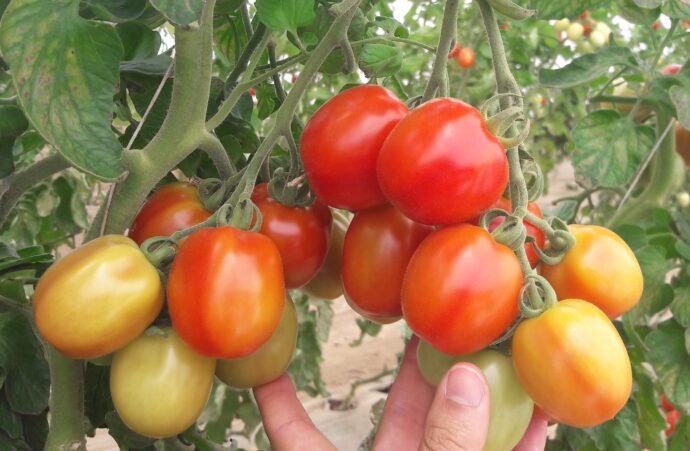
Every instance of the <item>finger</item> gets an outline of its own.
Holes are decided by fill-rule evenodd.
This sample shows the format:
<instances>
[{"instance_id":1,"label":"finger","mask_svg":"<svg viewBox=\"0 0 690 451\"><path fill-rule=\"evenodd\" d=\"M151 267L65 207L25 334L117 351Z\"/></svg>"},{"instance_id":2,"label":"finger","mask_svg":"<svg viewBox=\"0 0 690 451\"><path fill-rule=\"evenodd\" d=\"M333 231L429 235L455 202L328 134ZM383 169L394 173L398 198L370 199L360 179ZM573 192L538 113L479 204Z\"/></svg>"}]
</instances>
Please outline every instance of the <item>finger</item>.
<instances>
[{"instance_id":1,"label":"finger","mask_svg":"<svg viewBox=\"0 0 690 451\"><path fill-rule=\"evenodd\" d=\"M460 363L453 366L444 377L437 389L428 415L422 441L419 450L426 451L467 450L482 450L486 440L489 420L490 406L489 392L486 380L482 373L476 366L466 363Z\"/></svg>"},{"instance_id":2,"label":"finger","mask_svg":"<svg viewBox=\"0 0 690 451\"><path fill-rule=\"evenodd\" d=\"M543 413L536 405L534 411L530 424L524 435L513 451L543 451L545 447L547 436L548 416Z\"/></svg>"},{"instance_id":3,"label":"finger","mask_svg":"<svg viewBox=\"0 0 690 451\"><path fill-rule=\"evenodd\" d=\"M389 393L379 425L379 429L374 445L374 450L389 450L394 449L400 451L407 449L416 449L421 439L427 412L433 398L434 389L422 376L417 365L417 354L418 338L414 335L407 346L401 367L397 377Z\"/></svg>"},{"instance_id":4,"label":"finger","mask_svg":"<svg viewBox=\"0 0 690 451\"><path fill-rule=\"evenodd\" d=\"M266 432L273 448L277 451L286 451L310 449L321 450L336 450L334 446L313 424L297 397L293 383L285 374L278 379L270 383L254 388L254 395L258 405Z\"/></svg>"}]
</instances>

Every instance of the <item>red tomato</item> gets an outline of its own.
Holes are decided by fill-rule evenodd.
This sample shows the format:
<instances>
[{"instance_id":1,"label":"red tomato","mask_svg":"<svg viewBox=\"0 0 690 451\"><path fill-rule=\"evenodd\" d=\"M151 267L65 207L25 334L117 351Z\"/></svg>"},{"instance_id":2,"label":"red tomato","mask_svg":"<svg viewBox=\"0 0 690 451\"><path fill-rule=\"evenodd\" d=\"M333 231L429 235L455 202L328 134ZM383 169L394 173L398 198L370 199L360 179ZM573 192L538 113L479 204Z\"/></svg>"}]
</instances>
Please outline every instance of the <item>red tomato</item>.
<instances>
[{"instance_id":1,"label":"red tomato","mask_svg":"<svg viewBox=\"0 0 690 451\"><path fill-rule=\"evenodd\" d=\"M528 221L524 221L527 234L535 239L538 247L543 250L545 245L545 235L543 231L537 227L533 225ZM532 243L525 244L526 253L531 266L534 268L540 261ZM511 201L503 197L502 197L490 208L498 208L510 212L511 210ZM532 202L528 203L528 210L535 215L541 218L544 217L542 212L538 205ZM489 225L489 230L492 231L505 221L505 217L498 217L493 219Z\"/></svg>"},{"instance_id":2,"label":"red tomato","mask_svg":"<svg viewBox=\"0 0 690 451\"><path fill-rule=\"evenodd\" d=\"M151 195L134 219L128 235L139 245L148 239L157 236L169 236L177 231L201 223L212 215L202 204L196 187L190 184L178 182L165 185Z\"/></svg>"},{"instance_id":3,"label":"red tomato","mask_svg":"<svg viewBox=\"0 0 690 451\"><path fill-rule=\"evenodd\" d=\"M443 228L430 234L419 246L410 260L402 285L402 303L403 315L413 332L442 352L455 355L469 354L481 350L503 334L516 318L518 313L518 295L523 283L523 276L518 259L509 248L496 242L488 232L482 228L467 223Z\"/></svg>"},{"instance_id":4,"label":"red tomato","mask_svg":"<svg viewBox=\"0 0 690 451\"><path fill-rule=\"evenodd\" d=\"M661 74L666 75L674 75L681 71L682 65L680 64L674 63L676 64L670 64L664 67L660 70Z\"/></svg>"},{"instance_id":5,"label":"red tomato","mask_svg":"<svg viewBox=\"0 0 690 451\"><path fill-rule=\"evenodd\" d=\"M384 144L379 157L377 169L380 186L386 196L401 212L414 221L432 225L465 222L485 211L501 197L508 180L508 166L504 150L498 139L488 131L481 113L473 107L458 100L447 98L440 98L428 102L411 111L393 130Z\"/></svg>"},{"instance_id":6,"label":"red tomato","mask_svg":"<svg viewBox=\"0 0 690 451\"><path fill-rule=\"evenodd\" d=\"M665 394L663 394L662 397L662 406L666 412L669 412L675 410L674 408L669 402Z\"/></svg>"},{"instance_id":7,"label":"red tomato","mask_svg":"<svg viewBox=\"0 0 690 451\"><path fill-rule=\"evenodd\" d=\"M318 201L307 207L287 207L269 197L267 183L256 185L252 199L262 213L261 233L271 238L279 250L282 262L286 288L298 288L304 285L316 274L323 263L328 249L328 244L332 221L332 216L329 208L325 205Z\"/></svg>"},{"instance_id":8,"label":"red tomato","mask_svg":"<svg viewBox=\"0 0 690 451\"><path fill-rule=\"evenodd\" d=\"M417 246L434 229L414 222L407 218L392 206L388 205L362 211L355 215L346 233L344 244L342 273L343 289L346 299L353 309L369 320L381 323L388 323L398 320L402 315L400 294L403 277L409 261Z\"/></svg>"},{"instance_id":9,"label":"red tomato","mask_svg":"<svg viewBox=\"0 0 690 451\"><path fill-rule=\"evenodd\" d=\"M669 426L665 431L666 437L670 436L674 431L681 417L680 413L675 409L668 412L666 416L666 419Z\"/></svg>"},{"instance_id":10,"label":"red tomato","mask_svg":"<svg viewBox=\"0 0 690 451\"><path fill-rule=\"evenodd\" d=\"M457 55L457 59L460 66L466 69L470 68L474 65L475 59L475 52L470 48L462 48Z\"/></svg>"},{"instance_id":11,"label":"red tomato","mask_svg":"<svg viewBox=\"0 0 690 451\"><path fill-rule=\"evenodd\" d=\"M451 51L448 55L448 59L457 57L458 53L459 53L460 49L457 42Z\"/></svg>"},{"instance_id":12,"label":"red tomato","mask_svg":"<svg viewBox=\"0 0 690 451\"><path fill-rule=\"evenodd\" d=\"M349 89L335 96L327 102L311 117L304 130L301 140L301 156L309 183L316 196L333 207L356 211L385 203L385 199L379 187L376 176L376 163L382 144L392 129L407 113L407 107L387 89L377 85L365 85Z\"/></svg>"},{"instance_id":13,"label":"red tomato","mask_svg":"<svg viewBox=\"0 0 690 451\"><path fill-rule=\"evenodd\" d=\"M178 252L169 275L167 290L169 311L173 326L180 336L188 345L201 354L212 357L228 359L238 358L251 354L270 338L277 326L283 311L285 290L280 254L275 244L267 237L258 233L243 231L232 227L202 228L188 236Z\"/></svg>"},{"instance_id":14,"label":"red tomato","mask_svg":"<svg viewBox=\"0 0 690 451\"><path fill-rule=\"evenodd\" d=\"M651 28L654 30L659 30L657 29L661 28L661 22L657 20L651 24Z\"/></svg>"}]
</instances>

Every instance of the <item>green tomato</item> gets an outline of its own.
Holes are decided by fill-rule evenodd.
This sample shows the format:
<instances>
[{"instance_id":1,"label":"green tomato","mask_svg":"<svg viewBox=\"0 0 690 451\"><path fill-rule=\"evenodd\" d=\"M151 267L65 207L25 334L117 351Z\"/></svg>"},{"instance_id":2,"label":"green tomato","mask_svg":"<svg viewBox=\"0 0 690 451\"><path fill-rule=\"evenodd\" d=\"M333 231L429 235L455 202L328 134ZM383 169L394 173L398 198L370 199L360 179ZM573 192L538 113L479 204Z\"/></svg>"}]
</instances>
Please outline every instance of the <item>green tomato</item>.
<instances>
[{"instance_id":1,"label":"green tomato","mask_svg":"<svg viewBox=\"0 0 690 451\"><path fill-rule=\"evenodd\" d=\"M270 339L255 352L245 357L231 360L217 360L216 376L227 385L237 388L250 388L273 381L285 372L294 354L296 346L298 326L298 321L296 309L291 298L287 296L280 322Z\"/></svg>"},{"instance_id":2,"label":"green tomato","mask_svg":"<svg viewBox=\"0 0 690 451\"><path fill-rule=\"evenodd\" d=\"M574 42L579 42L582 37L584 33L584 29L583 25L578 22L574 22L576 23L571 23L568 27L567 31L567 35L570 40Z\"/></svg>"},{"instance_id":3,"label":"green tomato","mask_svg":"<svg viewBox=\"0 0 690 451\"><path fill-rule=\"evenodd\" d=\"M569 19L568 18L564 18L555 22L554 27L555 32L558 33L565 31L566 31L571 23Z\"/></svg>"},{"instance_id":4,"label":"green tomato","mask_svg":"<svg viewBox=\"0 0 690 451\"><path fill-rule=\"evenodd\" d=\"M115 408L126 425L135 432L153 438L171 437L183 432L194 423L207 403L213 383L216 363L215 359L200 355L187 346L178 336L171 327L165 328L166 336L141 335L126 346L115 353L110 370L110 389Z\"/></svg>"},{"instance_id":5,"label":"green tomato","mask_svg":"<svg viewBox=\"0 0 690 451\"><path fill-rule=\"evenodd\" d=\"M509 451L517 444L524 434L531 420L534 404L519 382L510 358L494 350L484 350L474 354L462 356L456 356L445 354L437 350L427 343L420 340L417 355L419 368L424 378L431 384L435 386L439 383L445 374L457 362L469 362L480 368L488 381L491 404L490 409L491 413L487 440L484 447L484 451Z\"/></svg>"}]
</instances>

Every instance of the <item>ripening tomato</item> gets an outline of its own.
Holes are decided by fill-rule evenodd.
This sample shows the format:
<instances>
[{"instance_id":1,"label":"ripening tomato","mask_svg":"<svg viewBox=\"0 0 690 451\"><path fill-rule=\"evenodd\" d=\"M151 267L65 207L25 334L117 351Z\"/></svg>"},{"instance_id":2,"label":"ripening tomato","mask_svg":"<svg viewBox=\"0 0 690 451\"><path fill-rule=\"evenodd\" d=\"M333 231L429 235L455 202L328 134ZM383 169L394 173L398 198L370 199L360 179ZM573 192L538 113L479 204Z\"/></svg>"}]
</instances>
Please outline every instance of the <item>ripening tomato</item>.
<instances>
[{"instance_id":1,"label":"ripening tomato","mask_svg":"<svg viewBox=\"0 0 690 451\"><path fill-rule=\"evenodd\" d=\"M676 149L683 159L685 161L686 167L690 167L690 130L685 129L681 124L677 121L675 125L676 143Z\"/></svg>"},{"instance_id":2,"label":"ripening tomato","mask_svg":"<svg viewBox=\"0 0 690 451\"><path fill-rule=\"evenodd\" d=\"M181 340L171 327L163 329L167 336L142 335L122 349L115 353L110 371L110 389L115 409L126 425L135 432L153 438L161 438L174 436L184 431L193 424L201 413L208 400L213 383L216 364L215 359L202 356L191 349Z\"/></svg>"},{"instance_id":3,"label":"ripening tomato","mask_svg":"<svg viewBox=\"0 0 690 451\"><path fill-rule=\"evenodd\" d=\"M662 406L666 412L668 412L676 409L670 404L665 394L662 394L662 399L661 397L662 402Z\"/></svg>"},{"instance_id":4,"label":"ripening tomato","mask_svg":"<svg viewBox=\"0 0 690 451\"><path fill-rule=\"evenodd\" d=\"M402 316L401 303L401 288L404 274L408 263L417 246L433 229L427 226L416 223L407 218L392 206L387 205L358 212L354 217L345 236L343 252L342 275L344 294L351 307L367 319L380 323L388 323L399 320Z\"/></svg>"},{"instance_id":5,"label":"ripening tomato","mask_svg":"<svg viewBox=\"0 0 690 451\"><path fill-rule=\"evenodd\" d=\"M317 272L324 262L328 248L328 243L332 220L332 216L329 208L318 200L308 207L289 207L281 204L269 196L267 183L263 183L256 186L252 196L253 201L262 213L261 233L269 237L277 245L282 261L286 288L299 288L308 282Z\"/></svg>"},{"instance_id":6,"label":"ripening tomato","mask_svg":"<svg viewBox=\"0 0 690 451\"><path fill-rule=\"evenodd\" d=\"M202 204L196 187L186 183L172 183L162 187L151 195L134 219L128 235L139 245L148 239L157 236L169 236L177 231L201 223L212 215Z\"/></svg>"},{"instance_id":7,"label":"ripening tomato","mask_svg":"<svg viewBox=\"0 0 690 451\"><path fill-rule=\"evenodd\" d=\"M660 70L660 73L664 75L674 75L678 73L682 69L682 65L681 64L673 63L675 64L670 64L664 67Z\"/></svg>"},{"instance_id":8,"label":"ripening tomato","mask_svg":"<svg viewBox=\"0 0 690 451\"><path fill-rule=\"evenodd\" d=\"M337 211L333 211L333 223L329 242L329 246L324 263L317 273L301 290L311 297L328 300L336 299L342 295L342 279L341 275L342 267L342 258L345 234L349 224L349 220L341 213Z\"/></svg>"},{"instance_id":9,"label":"ripening tomato","mask_svg":"<svg viewBox=\"0 0 690 451\"><path fill-rule=\"evenodd\" d=\"M675 431L677 424L681 420L681 415L679 411L674 409L666 413L666 419L669 427L665 431L665 436L668 437Z\"/></svg>"},{"instance_id":10,"label":"ripening tomato","mask_svg":"<svg viewBox=\"0 0 690 451\"><path fill-rule=\"evenodd\" d=\"M386 196L403 214L416 222L432 225L464 222L478 215L492 205L501 197L508 181L508 166L504 150L498 139L489 132L480 111L465 103L451 98L439 98L423 104L412 111L395 127L383 145L378 162L378 175L381 188Z\"/></svg>"},{"instance_id":11,"label":"ripening tomato","mask_svg":"<svg viewBox=\"0 0 690 451\"><path fill-rule=\"evenodd\" d=\"M444 227L432 233L420 244L410 260L402 285L402 306L404 318L413 332L442 352L455 355L468 354L479 351L501 336L516 319L518 312L518 295L523 283L523 276L518 259L509 248L496 242L490 234L482 228L467 224Z\"/></svg>"},{"instance_id":12,"label":"ripening tomato","mask_svg":"<svg viewBox=\"0 0 690 451\"><path fill-rule=\"evenodd\" d=\"M460 66L466 69L471 68L474 64L476 55L473 49L469 48L462 48L457 55L457 60Z\"/></svg>"},{"instance_id":13,"label":"ripening tomato","mask_svg":"<svg viewBox=\"0 0 690 451\"><path fill-rule=\"evenodd\" d=\"M520 381L533 400L550 416L559 422L579 428L592 427L611 419L625 405L631 392L632 378L630 362L623 342L609 318L596 306L583 300L569 299L560 302L537 317L523 321L517 328L512 343L513 362Z\"/></svg>"},{"instance_id":14,"label":"ripening tomato","mask_svg":"<svg viewBox=\"0 0 690 451\"><path fill-rule=\"evenodd\" d=\"M294 354L296 346L298 329L298 320L295 306L291 298L287 296L279 325L269 340L253 353L245 357L231 360L218 360L216 370L216 376L223 382L231 387L243 389L250 388L270 382L276 379L285 372Z\"/></svg>"},{"instance_id":15,"label":"ripening tomato","mask_svg":"<svg viewBox=\"0 0 690 451\"><path fill-rule=\"evenodd\" d=\"M511 358L493 350L485 350L469 355L459 357L445 354L435 349L428 343L420 341L417 353L418 366L424 378L432 385L437 386L445 374L455 363L466 362L474 364L482 371L486 378L489 386L490 404L490 419L486 442L482 451L504 451L513 449L523 436L530 422L534 408L534 403L519 382L512 363Z\"/></svg>"},{"instance_id":16,"label":"ripening tomato","mask_svg":"<svg viewBox=\"0 0 690 451\"><path fill-rule=\"evenodd\" d=\"M307 178L311 188L318 198L333 207L355 211L372 207L386 202L377 182L376 173L376 163L382 144L392 129L407 114L407 107L386 88L375 85L364 85L349 89L336 95L322 106L308 121L301 138L301 155Z\"/></svg>"},{"instance_id":17,"label":"ripening tomato","mask_svg":"<svg viewBox=\"0 0 690 451\"><path fill-rule=\"evenodd\" d=\"M451 58L456 58L460 50L458 43L456 43L451 51L449 52L448 56L449 60Z\"/></svg>"},{"instance_id":18,"label":"ripening tomato","mask_svg":"<svg viewBox=\"0 0 690 451\"><path fill-rule=\"evenodd\" d=\"M554 289L559 299L573 298L585 300L597 306L613 320L636 305L643 293L643 278L641 269L635 255L626 243L612 231L603 227L592 225L570 225L569 229L576 239L576 243L559 263L555 265L543 264L540 271Z\"/></svg>"},{"instance_id":19,"label":"ripening tomato","mask_svg":"<svg viewBox=\"0 0 690 451\"><path fill-rule=\"evenodd\" d=\"M227 359L243 357L255 351L270 338L277 326L283 311L285 291L281 259L276 245L265 235L227 227L203 228L189 235L178 251L170 272L167 288L169 313L174 327L182 339L192 348L203 355Z\"/></svg>"},{"instance_id":20,"label":"ripening tomato","mask_svg":"<svg viewBox=\"0 0 690 451\"><path fill-rule=\"evenodd\" d=\"M47 341L67 356L78 359L89 359L106 355L122 347L142 333L155 319L163 307L164 295L158 271L146 258L137 245L129 238L119 235L108 235L96 239L73 251L53 264L44 274L38 282L33 300L33 310L37 328Z\"/></svg>"}]
</instances>

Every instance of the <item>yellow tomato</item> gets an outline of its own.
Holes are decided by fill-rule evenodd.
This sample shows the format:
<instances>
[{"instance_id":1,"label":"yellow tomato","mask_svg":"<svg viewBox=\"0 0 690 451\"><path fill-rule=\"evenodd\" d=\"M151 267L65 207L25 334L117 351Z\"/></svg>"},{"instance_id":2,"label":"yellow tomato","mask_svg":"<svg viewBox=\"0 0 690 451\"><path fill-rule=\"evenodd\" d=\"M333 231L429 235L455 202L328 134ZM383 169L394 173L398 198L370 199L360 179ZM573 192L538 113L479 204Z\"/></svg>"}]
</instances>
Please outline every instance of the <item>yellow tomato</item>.
<instances>
[{"instance_id":1,"label":"yellow tomato","mask_svg":"<svg viewBox=\"0 0 690 451\"><path fill-rule=\"evenodd\" d=\"M159 275L155 267L147 260L134 241L121 235L109 235L94 240L72 252L52 265L38 282L33 300L33 309L37 327L46 340L67 356L81 359L101 357L122 347L142 333L161 311L164 297Z\"/></svg>"}]
</instances>

